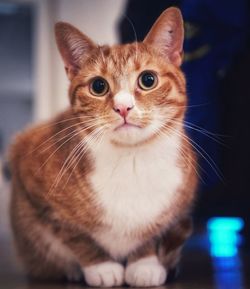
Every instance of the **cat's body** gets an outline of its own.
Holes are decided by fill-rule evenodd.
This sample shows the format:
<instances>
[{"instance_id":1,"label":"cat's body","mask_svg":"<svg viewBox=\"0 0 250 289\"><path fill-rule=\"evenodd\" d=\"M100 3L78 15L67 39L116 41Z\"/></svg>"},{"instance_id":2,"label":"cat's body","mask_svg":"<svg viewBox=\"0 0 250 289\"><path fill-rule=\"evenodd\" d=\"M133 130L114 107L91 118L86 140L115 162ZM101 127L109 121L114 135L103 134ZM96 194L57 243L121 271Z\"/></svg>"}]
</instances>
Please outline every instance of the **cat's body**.
<instances>
[{"instance_id":1,"label":"cat's body","mask_svg":"<svg viewBox=\"0 0 250 289\"><path fill-rule=\"evenodd\" d=\"M175 47L173 56L170 52L167 59L153 47L152 31L145 42L112 47L94 47L94 43L66 23L57 28L57 37L58 45L65 62L66 70L71 81L70 96L72 107L50 122L28 130L19 136L12 148L11 161L13 176L13 191L11 207L12 222L18 250L30 275L39 278L59 278L77 279L84 275L87 284L95 286L117 286L125 283L136 286L152 286L164 284L168 270L176 266L182 245L191 232L189 213L193 202L196 183L195 157L184 131L182 122L185 112L186 97L184 77L178 67L180 63ZM179 26L173 21L181 22L179 12L175 9L169 9L163 16L163 22L174 24L178 33ZM88 52L88 57L81 59L82 55ZM107 90L102 90L105 85L109 85Z\"/></svg>"}]
</instances>

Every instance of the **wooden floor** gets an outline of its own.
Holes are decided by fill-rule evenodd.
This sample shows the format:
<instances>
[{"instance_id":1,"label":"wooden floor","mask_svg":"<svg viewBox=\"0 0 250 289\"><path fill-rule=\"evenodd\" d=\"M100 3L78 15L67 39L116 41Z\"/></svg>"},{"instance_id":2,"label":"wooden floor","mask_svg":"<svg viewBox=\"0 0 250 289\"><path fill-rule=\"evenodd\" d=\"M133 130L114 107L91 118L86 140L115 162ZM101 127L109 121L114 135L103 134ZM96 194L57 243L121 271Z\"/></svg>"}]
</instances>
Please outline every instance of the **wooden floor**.
<instances>
[{"instance_id":1,"label":"wooden floor","mask_svg":"<svg viewBox=\"0 0 250 289\"><path fill-rule=\"evenodd\" d=\"M250 289L250 253L243 249L236 256L229 258L212 258L209 253L208 240L204 230L192 237L185 248L181 264L178 278L174 281L161 288L172 289ZM82 284L48 284L30 283L27 281L15 256L11 240L9 227L8 223L7 212L8 205L7 196L9 196L8 190L2 188L0 198L0 289L57 289L61 288L70 289L84 288Z\"/></svg>"}]
</instances>

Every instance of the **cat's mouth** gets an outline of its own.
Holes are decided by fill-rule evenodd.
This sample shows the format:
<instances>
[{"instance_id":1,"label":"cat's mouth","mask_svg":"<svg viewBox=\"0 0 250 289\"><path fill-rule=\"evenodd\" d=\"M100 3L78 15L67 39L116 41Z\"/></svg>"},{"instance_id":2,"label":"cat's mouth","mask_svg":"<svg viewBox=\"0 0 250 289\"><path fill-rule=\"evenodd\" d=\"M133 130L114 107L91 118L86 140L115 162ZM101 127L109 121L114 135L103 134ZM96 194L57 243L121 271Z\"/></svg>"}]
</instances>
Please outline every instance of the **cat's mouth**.
<instances>
[{"instance_id":1,"label":"cat's mouth","mask_svg":"<svg viewBox=\"0 0 250 289\"><path fill-rule=\"evenodd\" d=\"M125 120L124 123L123 123L115 128L114 131L116 131L124 129L129 129L134 128L141 129L142 127L138 125L131 123L130 123Z\"/></svg>"}]
</instances>

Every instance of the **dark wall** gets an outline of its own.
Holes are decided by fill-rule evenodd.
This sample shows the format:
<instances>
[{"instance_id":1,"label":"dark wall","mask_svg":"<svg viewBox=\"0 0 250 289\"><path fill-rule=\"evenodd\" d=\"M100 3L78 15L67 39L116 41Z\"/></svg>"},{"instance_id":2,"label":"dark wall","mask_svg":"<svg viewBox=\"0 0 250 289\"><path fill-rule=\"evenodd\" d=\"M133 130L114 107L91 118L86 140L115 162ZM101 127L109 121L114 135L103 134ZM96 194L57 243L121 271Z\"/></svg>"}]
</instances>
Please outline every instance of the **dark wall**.
<instances>
[{"instance_id":1,"label":"dark wall","mask_svg":"<svg viewBox=\"0 0 250 289\"><path fill-rule=\"evenodd\" d=\"M185 22L193 24L200 29L200 36L191 43L185 40L185 50L189 53L204 43L210 45L210 52L201 59L197 59L192 62L183 65L187 78L189 86L198 86L201 82L203 87L197 89L198 93L206 95L209 104L199 108L199 112L202 117L190 109L188 113L193 116L192 122L215 134L221 144L202 136L191 135L212 157L223 176L223 180L215 176L213 182L208 181L205 185L201 185L195 213L197 220L202 220L215 215L243 216L246 222L249 218L250 195L249 191L250 169L250 111L250 73L250 44L249 8L247 1L239 1L236 6L233 1L208 1L202 0L192 1L149 1L133 0L128 2L125 13L130 20L126 18L121 19L119 29L122 43L135 41L135 29L138 40L142 40L154 22L163 10L171 6L177 6L182 9ZM195 91L191 89L188 96L193 103L198 102ZM200 158L201 165L205 167L209 174L213 174L213 169L207 165L205 160ZM208 85L204 79L208 74L212 79ZM213 127L210 124L214 121ZM133 28L130 22L134 24Z\"/></svg>"}]
</instances>

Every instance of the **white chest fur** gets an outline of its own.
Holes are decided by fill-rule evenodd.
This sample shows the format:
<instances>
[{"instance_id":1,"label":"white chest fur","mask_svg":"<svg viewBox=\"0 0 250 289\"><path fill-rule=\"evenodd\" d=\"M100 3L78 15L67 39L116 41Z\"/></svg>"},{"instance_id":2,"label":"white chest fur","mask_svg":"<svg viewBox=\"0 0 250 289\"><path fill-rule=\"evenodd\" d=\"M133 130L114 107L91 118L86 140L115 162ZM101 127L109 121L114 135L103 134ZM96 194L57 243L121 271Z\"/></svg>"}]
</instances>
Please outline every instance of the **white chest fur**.
<instances>
[{"instance_id":1,"label":"white chest fur","mask_svg":"<svg viewBox=\"0 0 250 289\"><path fill-rule=\"evenodd\" d=\"M169 208L173 202L178 188L182 181L182 174L181 170L177 165L180 141L177 136L172 136L158 141L152 144L134 149L117 148L105 142L99 150L92 149L95 157L95 170L90 179L91 184L96 194L97 200L104 209L104 213L103 220L104 226L102 230L94 234L96 241L106 249L112 256L116 258L125 256L142 242L135 237L133 233L144 228L155 221L161 214L161 213Z\"/></svg>"}]
</instances>

